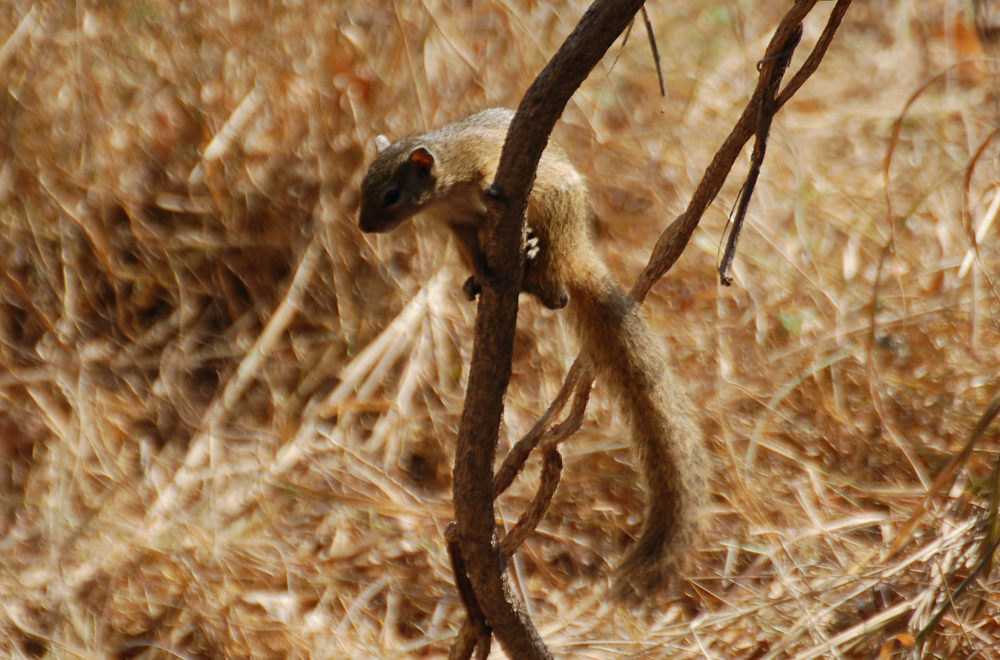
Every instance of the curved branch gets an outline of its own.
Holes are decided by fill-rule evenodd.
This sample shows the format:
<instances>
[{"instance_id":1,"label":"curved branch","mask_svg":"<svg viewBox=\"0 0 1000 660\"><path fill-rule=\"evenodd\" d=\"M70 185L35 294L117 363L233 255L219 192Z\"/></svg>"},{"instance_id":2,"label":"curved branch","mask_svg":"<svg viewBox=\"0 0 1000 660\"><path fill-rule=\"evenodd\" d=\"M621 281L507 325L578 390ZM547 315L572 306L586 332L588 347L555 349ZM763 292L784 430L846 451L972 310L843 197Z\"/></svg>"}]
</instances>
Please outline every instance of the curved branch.
<instances>
[{"instance_id":1,"label":"curved branch","mask_svg":"<svg viewBox=\"0 0 1000 660\"><path fill-rule=\"evenodd\" d=\"M509 656L519 658L551 658L510 584L496 542L492 488L482 487L493 482L493 468L504 393L509 381L523 256L521 252L524 213L537 165L552 129L573 93L642 6L644 0L599 0L590 7L573 32L527 91L511 124L494 184L485 248L486 257L501 283L494 289L484 288L478 308L469 380L456 449L453 492L457 527L456 535L468 572L468 577L488 623Z\"/></svg>"}]
</instances>

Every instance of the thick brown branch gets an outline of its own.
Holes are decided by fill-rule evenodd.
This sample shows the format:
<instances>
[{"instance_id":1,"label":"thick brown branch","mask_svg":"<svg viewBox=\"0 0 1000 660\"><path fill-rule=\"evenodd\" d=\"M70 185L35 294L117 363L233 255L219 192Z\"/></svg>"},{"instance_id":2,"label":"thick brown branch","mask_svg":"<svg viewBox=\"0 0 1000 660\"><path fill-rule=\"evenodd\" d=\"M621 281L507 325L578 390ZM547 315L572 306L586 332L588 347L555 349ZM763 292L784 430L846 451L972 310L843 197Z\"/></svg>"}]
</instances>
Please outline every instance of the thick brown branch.
<instances>
[{"instance_id":1,"label":"thick brown branch","mask_svg":"<svg viewBox=\"0 0 1000 660\"><path fill-rule=\"evenodd\" d=\"M468 575L485 617L509 656L519 658L551 658L510 585L495 540L493 489L482 486L493 483L493 466L504 394L510 375L522 254L523 216L537 165L554 125L570 97L643 4L641 0L599 0L592 5L568 39L528 90L511 125L494 184L495 198L489 221L485 250L488 262L502 284L494 290L487 287L482 293L476 319L475 338L465 405L460 423L453 487L458 543L468 570Z\"/></svg>"}]
</instances>

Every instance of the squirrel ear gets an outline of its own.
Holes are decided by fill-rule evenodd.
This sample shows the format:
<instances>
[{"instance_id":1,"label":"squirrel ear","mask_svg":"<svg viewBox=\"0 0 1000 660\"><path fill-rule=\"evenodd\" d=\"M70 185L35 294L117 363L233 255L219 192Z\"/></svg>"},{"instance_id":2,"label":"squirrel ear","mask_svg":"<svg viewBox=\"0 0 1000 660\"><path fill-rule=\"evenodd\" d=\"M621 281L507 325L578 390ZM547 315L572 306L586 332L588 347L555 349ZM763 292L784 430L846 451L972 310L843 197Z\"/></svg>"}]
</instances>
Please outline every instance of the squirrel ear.
<instances>
[{"instance_id":1,"label":"squirrel ear","mask_svg":"<svg viewBox=\"0 0 1000 660\"><path fill-rule=\"evenodd\" d=\"M380 134L375 137L375 141L376 153L380 153L390 146L390 140L384 135Z\"/></svg>"},{"instance_id":2,"label":"squirrel ear","mask_svg":"<svg viewBox=\"0 0 1000 660\"><path fill-rule=\"evenodd\" d=\"M433 169L435 163L435 159L432 153L426 147L420 146L412 150L409 157L409 162L418 167L423 173L430 173Z\"/></svg>"}]
</instances>

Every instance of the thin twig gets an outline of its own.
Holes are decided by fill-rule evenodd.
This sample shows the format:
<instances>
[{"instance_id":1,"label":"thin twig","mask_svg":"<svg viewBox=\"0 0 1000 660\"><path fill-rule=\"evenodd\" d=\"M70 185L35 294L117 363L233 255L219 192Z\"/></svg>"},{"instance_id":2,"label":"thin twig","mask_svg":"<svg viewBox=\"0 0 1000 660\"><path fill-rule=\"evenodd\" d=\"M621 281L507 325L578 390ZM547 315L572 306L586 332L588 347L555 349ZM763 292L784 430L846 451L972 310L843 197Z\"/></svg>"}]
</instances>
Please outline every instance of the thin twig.
<instances>
[{"instance_id":1,"label":"thin twig","mask_svg":"<svg viewBox=\"0 0 1000 660\"><path fill-rule=\"evenodd\" d=\"M497 497L509 487L538 443L545 437L551 420L563 410L571 395L575 392L578 399L589 396L590 384L593 380L589 372L584 370L582 360L578 357L569 371L559 392L549 407L523 438L511 448L497 472L494 481L494 497Z\"/></svg>"},{"instance_id":2,"label":"thin twig","mask_svg":"<svg viewBox=\"0 0 1000 660\"><path fill-rule=\"evenodd\" d=\"M802 24L790 34L786 43L780 52L773 56L764 58L758 64L763 92L760 102L754 146L749 171L740 191L737 207L732 220L732 227L724 254L718 270L721 283L728 287L733 281L732 266L738 241L753 192L764 160L770 128L777 110L775 100L781 81L802 36Z\"/></svg>"},{"instance_id":3,"label":"thin twig","mask_svg":"<svg viewBox=\"0 0 1000 660\"><path fill-rule=\"evenodd\" d=\"M509 558L536 528L548 508L559 482L563 463L557 447L553 445L545 450L539 488L528 507L515 525L502 540L500 544L501 553L504 558Z\"/></svg>"},{"instance_id":4,"label":"thin twig","mask_svg":"<svg viewBox=\"0 0 1000 660\"><path fill-rule=\"evenodd\" d=\"M647 10L644 4L642 8L641 13L649 42L656 70L661 97L666 97L665 85L661 62L661 59L652 24Z\"/></svg>"},{"instance_id":5,"label":"thin twig","mask_svg":"<svg viewBox=\"0 0 1000 660\"><path fill-rule=\"evenodd\" d=\"M481 659L485 659L489 653L491 632L467 575L466 567L457 539L455 523L451 523L445 533L447 546L458 591L467 616L449 655L450 660L467 660L477 648Z\"/></svg>"}]
</instances>

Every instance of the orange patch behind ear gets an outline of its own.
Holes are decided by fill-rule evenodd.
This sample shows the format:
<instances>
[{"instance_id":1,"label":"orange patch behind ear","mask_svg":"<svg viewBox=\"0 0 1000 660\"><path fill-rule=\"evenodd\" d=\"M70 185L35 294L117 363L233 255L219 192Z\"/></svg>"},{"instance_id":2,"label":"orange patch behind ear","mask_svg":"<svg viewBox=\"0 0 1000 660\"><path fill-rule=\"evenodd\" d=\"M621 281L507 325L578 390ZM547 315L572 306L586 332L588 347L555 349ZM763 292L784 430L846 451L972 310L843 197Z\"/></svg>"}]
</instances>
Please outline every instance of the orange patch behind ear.
<instances>
[{"instance_id":1,"label":"orange patch behind ear","mask_svg":"<svg viewBox=\"0 0 1000 660\"><path fill-rule=\"evenodd\" d=\"M411 163L418 166L422 169L429 171L433 168L435 161L433 154L424 147L416 147L410 154L409 159Z\"/></svg>"}]
</instances>

